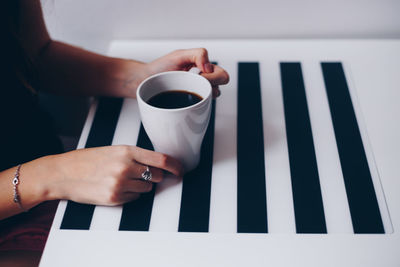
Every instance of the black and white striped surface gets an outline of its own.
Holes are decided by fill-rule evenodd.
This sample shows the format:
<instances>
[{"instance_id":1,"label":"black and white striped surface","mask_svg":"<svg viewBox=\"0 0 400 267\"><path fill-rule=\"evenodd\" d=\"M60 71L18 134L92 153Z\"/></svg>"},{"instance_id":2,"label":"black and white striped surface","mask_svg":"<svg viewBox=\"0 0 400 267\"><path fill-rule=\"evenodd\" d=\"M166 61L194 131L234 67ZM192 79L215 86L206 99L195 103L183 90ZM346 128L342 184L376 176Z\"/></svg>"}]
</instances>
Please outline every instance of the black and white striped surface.
<instances>
[{"instance_id":1,"label":"black and white striped surface","mask_svg":"<svg viewBox=\"0 0 400 267\"><path fill-rule=\"evenodd\" d=\"M258 62L238 62L237 149L237 233L268 233L266 182L269 178L268 169L265 169L260 74ZM350 214L354 233L384 233L383 223L377 200L372 178L348 86L341 62L322 62L321 66L336 139ZM297 233L327 233L326 223L309 113L302 71L300 62L280 62L281 81L292 189L293 205ZM215 120L215 106L218 101L213 100L211 123L203 143L201 161L199 168L183 177L178 232L209 232L209 219ZM122 99L100 98L85 147L111 145L121 109ZM149 231L156 187L149 193L145 194L138 200L123 206L119 230L132 231ZM75 203L69 200L59 229L89 230L95 206ZM151 143L141 125L136 146L152 150Z\"/></svg>"},{"instance_id":2,"label":"black and white striped surface","mask_svg":"<svg viewBox=\"0 0 400 267\"><path fill-rule=\"evenodd\" d=\"M222 89L223 95L213 103L213 115L202 148L202 156L200 167L181 181L170 177L148 194L135 203L126 204L122 207L97 207L70 202L61 204L49 239L69 233L78 236L92 235L96 233L116 236L129 235L140 236L140 240L145 240L147 234L150 241L156 235L160 236L180 233L194 234L193 244L206 235L216 238L222 234L229 236L243 238L243 234L251 234L242 242L259 250L259 238L275 238L273 234L292 234L301 240L298 246L307 246L307 234L329 237L339 234L358 240L357 234L380 236L392 236L393 229L383 190L368 138L351 75L349 63L337 57L296 57L289 51L290 57L285 56L267 59L261 55L259 61L250 55L248 60L242 55L225 61L226 56L217 54L214 59L229 71L231 78L230 85ZM101 98L93 107L80 142L81 147L123 144L136 145L150 149L151 145L141 125L135 100ZM118 49L127 51L127 45L121 45ZM335 249L333 244L326 249Z\"/></svg>"}]
</instances>

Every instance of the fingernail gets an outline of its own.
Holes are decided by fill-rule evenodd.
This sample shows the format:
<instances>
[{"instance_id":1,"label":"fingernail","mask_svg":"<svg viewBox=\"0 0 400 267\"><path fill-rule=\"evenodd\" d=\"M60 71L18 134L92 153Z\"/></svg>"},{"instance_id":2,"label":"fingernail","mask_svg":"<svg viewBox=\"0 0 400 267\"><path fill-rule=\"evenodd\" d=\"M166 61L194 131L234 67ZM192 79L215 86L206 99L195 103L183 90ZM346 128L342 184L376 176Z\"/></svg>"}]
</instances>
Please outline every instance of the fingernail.
<instances>
[{"instance_id":1,"label":"fingernail","mask_svg":"<svg viewBox=\"0 0 400 267\"><path fill-rule=\"evenodd\" d=\"M206 73L212 73L213 71L213 65L210 63L206 63L205 65L204 63L204 68Z\"/></svg>"}]
</instances>

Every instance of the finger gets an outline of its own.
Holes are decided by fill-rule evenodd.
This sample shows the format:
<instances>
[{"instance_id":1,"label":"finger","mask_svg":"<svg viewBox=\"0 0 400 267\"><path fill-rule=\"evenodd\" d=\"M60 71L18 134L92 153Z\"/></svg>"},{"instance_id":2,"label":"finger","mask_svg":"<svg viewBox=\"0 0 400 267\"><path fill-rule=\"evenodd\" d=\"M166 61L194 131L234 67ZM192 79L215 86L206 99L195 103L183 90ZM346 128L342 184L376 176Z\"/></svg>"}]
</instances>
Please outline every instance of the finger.
<instances>
[{"instance_id":1,"label":"finger","mask_svg":"<svg viewBox=\"0 0 400 267\"><path fill-rule=\"evenodd\" d=\"M182 176L184 171L182 164L174 158L168 155L132 146L132 156L135 161L140 163L144 165L152 166L160 169L165 170L177 176Z\"/></svg>"},{"instance_id":2,"label":"finger","mask_svg":"<svg viewBox=\"0 0 400 267\"><path fill-rule=\"evenodd\" d=\"M146 170L147 172L147 166L135 161L131 164L131 166L127 172L126 176L130 179L143 179L142 175ZM163 170L154 167L148 166L150 171L152 175L151 182L158 183L162 181L164 175Z\"/></svg>"},{"instance_id":3,"label":"finger","mask_svg":"<svg viewBox=\"0 0 400 267\"><path fill-rule=\"evenodd\" d=\"M151 181L147 181L135 179L127 179L123 184L123 192L143 193L146 193L151 191L153 187L153 183Z\"/></svg>"},{"instance_id":4,"label":"finger","mask_svg":"<svg viewBox=\"0 0 400 267\"><path fill-rule=\"evenodd\" d=\"M210 73L202 73L201 75L210 81L210 83L214 86L216 86L226 84L229 82L229 76L227 72L225 70L218 66L214 66L214 72Z\"/></svg>"},{"instance_id":5,"label":"finger","mask_svg":"<svg viewBox=\"0 0 400 267\"><path fill-rule=\"evenodd\" d=\"M215 98L219 97L221 93L219 89L219 86L213 86L212 90L213 98Z\"/></svg>"},{"instance_id":6,"label":"finger","mask_svg":"<svg viewBox=\"0 0 400 267\"><path fill-rule=\"evenodd\" d=\"M195 49L191 49L181 50L180 52L184 58L181 59L185 61L185 62L195 64L202 72L207 73L212 73L214 70L214 65L210 63L208 55L208 51L204 48L193 48Z\"/></svg>"},{"instance_id":7,"label":"finger","mask_svg":"<svg viewBox=\"0 0 400 267\"><path fill-rule=\"evenodd\" d=\"M118 200L120 200L118 204L122 204L136 200L139 198L140 198L140 194L138 193L129 192L125 192L120 195L120 199Z\"/></svg>"}]
</instances>

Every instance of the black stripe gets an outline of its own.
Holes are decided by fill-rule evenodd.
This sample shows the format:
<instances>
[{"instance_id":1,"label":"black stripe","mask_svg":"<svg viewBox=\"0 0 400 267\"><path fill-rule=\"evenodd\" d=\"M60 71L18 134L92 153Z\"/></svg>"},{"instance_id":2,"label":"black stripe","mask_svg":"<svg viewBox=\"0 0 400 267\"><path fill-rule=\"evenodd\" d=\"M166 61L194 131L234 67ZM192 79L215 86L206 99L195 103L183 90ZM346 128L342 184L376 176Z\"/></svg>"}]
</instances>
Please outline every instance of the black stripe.
<instances>
[{"instance_id":1,"label":"black stripe","mask_svg":"<svg viewBox=\"0 0 400 267\"><path fill-rule=\"evenodd\" d=\"M203 141L201 149L201 157L198 167L194 170L186 174L183 179L181 203L178 232L208 232L209 226L210 197L211 191L212 166L213 160L214 135L215 123L215 113L216 101L212 99L212 104L210 122Z\"/></svg>"},{"instance_id":2,"label":"black stripe","mask_svg":"<svg viewBox=\"0 0 400 267\"><path fill-rule=\"evenodd\" d=\"M327 233L318 172L308 109L302 72L300 63L280 63L283 95L287 137L291 175L294 206L297 233Z\"/></svg>"},{"instance_id":3,"label":"black stripe","mask_svg":"<svg viewBox=\"0 0 400 267\"><path fill-rule=\"evenodd\" d=\"M99 98L96 112L86 143L85 148L87 148L111 145L115 130L118 120L123 100L118 98ZM72 201L68 201L67 205L60 228L61 229L66 229L89 230L95 206L86 204L77 203Z\"/></svg>"},{"instance_id":4,"label":"black stripe","mask_svg":"<svg viewBox=\"0 0 400 267\"><path fill-rule=\"evenodd\" d=\"M154 183L152 191L146 194L142 194L138 200L125 204L123 210L119 230L142 231L148 231L149 229L156 187ZM151 142L142 125L141 127L137 144L137 146L147 149L154 150ZM202 157L197 169L186 175L184 180L202 180L195 177L202 176L205 172L203 167L206 165L205 161ZM190 219L191 214L189 213L182 215L182 208L181 212L180 225L182 220L187 221ZM206 207L202 206L203 210L197 211L201 214L207 213L207 232L208 230L208 216L209 211L205 212ZM199 218L198 224L192 229L200 229L204 223ZM209 148L204 148L205 140L202 147L202 154L209 154ZM212 150L213 145L211 143L211 159L209 168L210 172L209 176L211 181ZM196 183L192 183L197 187L193 192L200 192L201 185ZM203 196L206 200L207 193L204 194L196 200L199 201ZM205 136L206 141L209 132L211 127L209 127ZM214 115L212 114L210 121L210 126L214 119ZM183 223L182 229L188 229L187 225ZM185 181L183 186L185 189L185 184L191 184ZM212 124L212 133L214 131L214 124ZM209 198L210 192L208 192L208 200ZM186 185L186 188L191 186ZM186 202L189 204L190 200ZM190 188L185 191L191 190ZM214 134L212 134L212 139ZM209 187L208 191L210 191Z\"/></svg>"},{"instance_id":5,"label":"black stripe","mask_svg":"<svg viewBox=\"0 0 400 267\"><path fill-rule=\"evenodd\" d=\"M238 178L237 221L237 231L240 233L268 233L266 198L265 169L264 156L263 125L262 116L260 80L258 63L244 63L240 62L238 66L238 102L237 141L237 172Z\"/></svg>"},{"instance_id":6,"label":"black stripe","mask_svg":"<svg viewBox=\"0 0 400 267\"><path fill-rule=\"evenodd\" d=\"M153 188L151 192L143 194L141 194L140 199L124 204L120 223L119 230L134 231L148 231L149 229L151 214L153 206L154 196L156 188L156 184L153 184ZM139 147L150 150L154 150L153 146L142 125L141 125L138 138L137 145Z\"/></svg>"},{"instance_id":7,"label":"black stripe","mask_svg":"<svg viewBox=\"0 0 400 267\"><path fill-rule=\"evenodd\" d=\"M355 233L384 233L384 229L374 188L370 171L364 149L357 121L353 107L343 68L341 63L336 62L334 63L321 63L323 72L328 99L335 133L338 150L349 204L352 219L353 227Z\"/></svg>"}]
</instances>

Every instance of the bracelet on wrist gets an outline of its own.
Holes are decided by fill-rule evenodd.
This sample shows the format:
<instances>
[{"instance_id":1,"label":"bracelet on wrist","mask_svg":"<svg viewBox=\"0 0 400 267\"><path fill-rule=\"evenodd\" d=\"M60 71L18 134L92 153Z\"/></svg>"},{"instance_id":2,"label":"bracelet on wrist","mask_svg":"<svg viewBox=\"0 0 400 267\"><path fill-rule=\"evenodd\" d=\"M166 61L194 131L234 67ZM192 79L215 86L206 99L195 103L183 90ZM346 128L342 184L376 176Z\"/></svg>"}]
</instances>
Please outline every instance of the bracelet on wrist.
<instances>
[{"instance_id":1,"label":"bracelet on wrist","mask_svg":"<svg viewBox=\"0 0 400 267\"><path fill-rule=\"evenodd\" d=\"M13 199L14 203L18 204L19 207L24 211L26 211L23 207L21 203L21 200L18 189L18 185L20 184L20 171L22 164L19 164L17 167L14 177L12 181L13 187L13 194L14 192Z\"/></svg>"}]
</instances>

